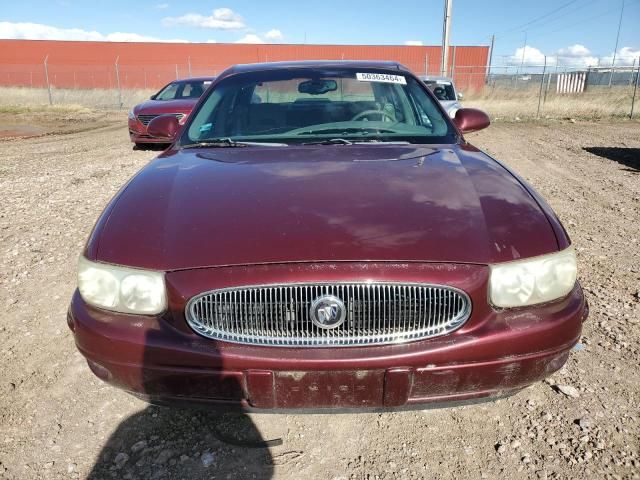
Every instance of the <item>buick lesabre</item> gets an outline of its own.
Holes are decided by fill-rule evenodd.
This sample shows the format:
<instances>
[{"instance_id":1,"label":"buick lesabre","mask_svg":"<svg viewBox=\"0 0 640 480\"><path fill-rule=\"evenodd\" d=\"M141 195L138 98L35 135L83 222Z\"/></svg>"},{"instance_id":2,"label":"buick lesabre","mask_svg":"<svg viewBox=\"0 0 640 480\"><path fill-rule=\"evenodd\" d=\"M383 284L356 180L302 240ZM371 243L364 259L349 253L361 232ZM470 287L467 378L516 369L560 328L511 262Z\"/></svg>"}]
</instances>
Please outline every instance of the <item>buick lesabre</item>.
<instances>
[{"instance_id":1,"label":"buick lesabre","mask_svg":"<svg viewBox=\"0 0 640 480\"><path fill-rule=\"evenodd\" d=\"M155 404L194 404L223 409L387 409L447 405L500 398L541 380L562 367L579 337L588 309L577 278L576 255L566 232L548 204L518 175L468 142L463 135L489 126L489 118L481 111L462 107L451 120L428 88L406 68L393 62L311 62L238 65L222 73L201 99L183 127L173 115L156 117L149 123L148 134L173 144L132 178L110 202L97 222L78 263L78 284L67 319L78 347L97 377Z\"/></svg>"}]
</instances>

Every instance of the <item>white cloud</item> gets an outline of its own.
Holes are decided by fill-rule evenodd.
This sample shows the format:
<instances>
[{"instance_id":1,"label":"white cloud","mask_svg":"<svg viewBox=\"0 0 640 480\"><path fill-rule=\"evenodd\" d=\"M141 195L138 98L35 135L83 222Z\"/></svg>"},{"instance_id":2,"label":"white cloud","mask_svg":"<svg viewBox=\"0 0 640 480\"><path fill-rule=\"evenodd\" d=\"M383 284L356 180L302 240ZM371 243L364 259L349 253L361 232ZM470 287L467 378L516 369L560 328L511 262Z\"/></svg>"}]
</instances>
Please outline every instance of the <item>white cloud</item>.
<instances>
[{"instance_id":1,"label":"white cloud","mask_svg":"<svg viewBox=\"0 0 640 480\"><path fill-rule=\"evenodd\" d=\"M637 65L640 54L640 50L632 47L624 47L617 51L615 62L615 66L629 66L634 65L634 59ZM603 66L611 65L613 61L613 53L607 56L602 58L600 65Z\"/></svg>"},{"instance_id":2,"label":"white cloud","mask_svg":"<svg viewBox=\"0 0 640 480\"><path fill-rule=\"evenodd\" d=\"M253 34L249 33L244 36L235 42L236 43L258 44L264 44L265 42L261 37L255 34Z\"/></svg>"},{"instance_id":3,"label":"white cloud","mask_svg":"<svg viewBox=\"0 0 640 480\"><path fill-rule=\"evenodd\" d=\"M235 30L242 29L246 27L245 23L242 17L229 8L219 8L214 10L211 15L207 16L195 13L188 13L184 15L176 17L165 17L162 21L163 25L168 26L188 26L221 30Z\"/></svg>"},{"instance_id":4,"label":"white cloud","mask_svg":"<svg viewBox=\"0 0 640 480\"><path fill-rule=\"evenodd\" d=\"M561 48L554 52L547 54L547 66L556 64L563 66L582 68L597 66L610 66L613 60L613 53L603 57L599 57L593 54L590 49L581 44L575 44L567 47ZM525 66L543 66L545 54L540 50L531 46L527 46L525 51L522 47L516 49L513 55L508 58L508 63L512 65L519 65L523 62ZM631 66L640 56L640 49L629 47L623 47L617 53L615 62L616 66ZM524 52L524 63L523 60L523 50Z\"/></svg>"},{"instance_id":5,"label":"white cloud","mask_svg":"<svg viewBox=\"0 0 640 480\"><path fill-rule=\"evenodd\" d=\"M529 46L521 47L516 49L514 54L509 58L509 63L513 65L518 65L523 64L528 66L535 65L543 65L545 60L545 55L539 49Z\"/></svg>"},{"instance_id":6,"label":"white cloud","mask_svg":"<svg viewBox=\"0 0 640 480\"><path fill-rule=\"evenodd\" d=\"M583 45L579 44L574 44L574 45L564 48L559 49L557 53L562 56L574 57L578 57L578 58L592 55L589 49Z\"/></svg>"},{"instance_id":7,"label":"white cloud","mask_svg":"<svg viewBox=\"0 0 640 480\"><path fill-rule=\"evenodd\" d=\"M0 38L9 39L55 40L98 41L129 42L169 42L186 43L186 40L178 39L161 39L134 33L116 32L105 34L95 31L88 31L77 28L60 28L53 26L35 23L22 22L0 22Z\"/></svg>"},{"instance_id":8,"label":"white cloud","mask_svg":"<svg viewBox=\"0 0 640 480\"><path fill-rule=\"evenodd\" d=\"M406 40L404 43L404 45L409 46L422 46L425 44L420 40Z\"/></svg>"},{"instance_id":9,"label":"white cloud","mask_svg":"<svg viewBox=\"0 0 640 480\"><path fill-rule=\"evenodd\" d=\"M575 44L568 47L559 49L555 54L555 57L559 65L582 67L593 66L598 64L598 58L594 56L588 48L580 44Z\"/></svg>"},{"instance_id":10,"label":"white cloud","mask_svg":"<svg viewBox=\"0 0 640 480\"><path fill-rule=\"evenodd\" d=\"M169 8L169 4L167 3L158 3L160 4L156 4L154 7L157 9L163 10Z\"/></svg>"},{"instance_id":11,"label":"white cloud","mask_svg":"<svg viewBox=\"0 0 640 480\"><path fill-rule=\"evenodd\" d=\"M284 36L283 36L282 32L278 29L272 29L265 34L265 38L269 40L282 40Z\"/></svg>"}]
</instances>

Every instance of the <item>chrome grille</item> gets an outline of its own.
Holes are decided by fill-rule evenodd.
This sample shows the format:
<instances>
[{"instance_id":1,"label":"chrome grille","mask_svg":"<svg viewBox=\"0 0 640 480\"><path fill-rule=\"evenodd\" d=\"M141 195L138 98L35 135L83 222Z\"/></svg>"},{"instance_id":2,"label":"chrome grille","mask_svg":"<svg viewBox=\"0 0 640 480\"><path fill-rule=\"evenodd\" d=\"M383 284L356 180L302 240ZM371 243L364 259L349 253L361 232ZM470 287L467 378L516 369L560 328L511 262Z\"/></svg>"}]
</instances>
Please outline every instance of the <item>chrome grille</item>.
<instances>
[{"instance_id":1,"label":"chrome grille","mask_svg":"<svg viewBox=\"0 0 640 480\"><path fill-rule=\"evenodd\" d=\"M463 291L446 286L418 284L377 283L295 284L248 286L222 289L203 293L191 299L186 308L186 317L189 324L197 333L209 338L238 343L255 345L296 347L301 346L323 347L373 345L408 342L449 333L461 326L471 315L471 301ZM310 310L313 300L325 295L332 295L342 300L347 315L343 323L332 329L320 328L311 319Z\"/></svg>"},{"instance_id":2,"label":"chrome grille","mask_svg":"<svg viewBox=\"0 0 640 480\"><path fill-rule=\"evenodd\" d=\"M138 120L144 125L146 126L155 118L161 115L162 114L142 114L137 116ZM174 115L179 122L185 115L182 113L173 113L168 115Z\"/></svg>"}]
</instances>

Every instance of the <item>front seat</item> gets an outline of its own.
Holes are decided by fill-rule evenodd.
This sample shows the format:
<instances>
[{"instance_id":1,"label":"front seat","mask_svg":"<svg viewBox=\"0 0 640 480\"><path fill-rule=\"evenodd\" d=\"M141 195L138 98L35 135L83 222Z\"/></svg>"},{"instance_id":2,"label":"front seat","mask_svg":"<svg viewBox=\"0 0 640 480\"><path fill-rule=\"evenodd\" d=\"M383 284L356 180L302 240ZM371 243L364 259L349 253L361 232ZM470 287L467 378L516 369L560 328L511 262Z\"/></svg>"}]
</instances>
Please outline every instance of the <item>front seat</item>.
<instances>
[{"instance_id":1,"label":"front seat","mask_svg":"<svg viewBox=\"0 0 640 480\"><path fill-rule=\"evenodd\" d=\"M189 97L192 98L198 98L204 93L204 89L201 85L195 84L197 85L192 85L191 91L189 93Z\"/></svg>"},{"instance_id":2,"label":"front seat","mask_svg":"<svg viewBox=\"0 0 640 480\"><path fill-rule=\"evenodd\" d=\"M436 87L433 91L434 94L438 100L447 100L446 96L446 92L444 88L440 87Z\"/></svg>"}]
</instances>

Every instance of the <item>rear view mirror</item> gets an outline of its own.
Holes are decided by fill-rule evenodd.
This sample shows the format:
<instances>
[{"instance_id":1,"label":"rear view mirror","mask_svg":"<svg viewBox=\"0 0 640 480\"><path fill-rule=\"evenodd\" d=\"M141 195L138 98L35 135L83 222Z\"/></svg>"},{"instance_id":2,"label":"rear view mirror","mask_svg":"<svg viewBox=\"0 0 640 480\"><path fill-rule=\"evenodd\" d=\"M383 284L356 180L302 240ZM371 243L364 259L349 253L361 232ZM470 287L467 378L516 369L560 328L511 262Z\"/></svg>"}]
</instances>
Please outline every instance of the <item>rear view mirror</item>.
<instances>
[{"instance_id":1,"label":"rear view mirror","mask_svg":"<svg viewBox=\"0 0 640 480\"><path fill-rule=\"evenodd\" d=\"M180 128L179 123L175 115L169 114L164 115L161 115L151 120L147 127L147 133L151 136L157 138L165 139L172 142L175 138Z\"/></svg>"},{"instance_id":2,"label":"rear view mirror","mask_svg":"<svg viewBox=\"0 0 640 480\"><path fill-rule=\"evenodd\" d=\"M470 108L462 108L457 110L453 119L453 122L462 133L469 133L484 129L490 125L490 119L486 113L478 109Z\"/></svg>"},{"instance_id":3,"label":"rear view mirror","mask_svg":"<svg viewBox=\"0 0 640 480\"><path fill-rule=\"evenodd\" d=\"M325 79L314 79L301 82L298 86L298 92L303 94L318 95L337 90L337 83L335 80Z\"/></svg>"}]
</instances>

